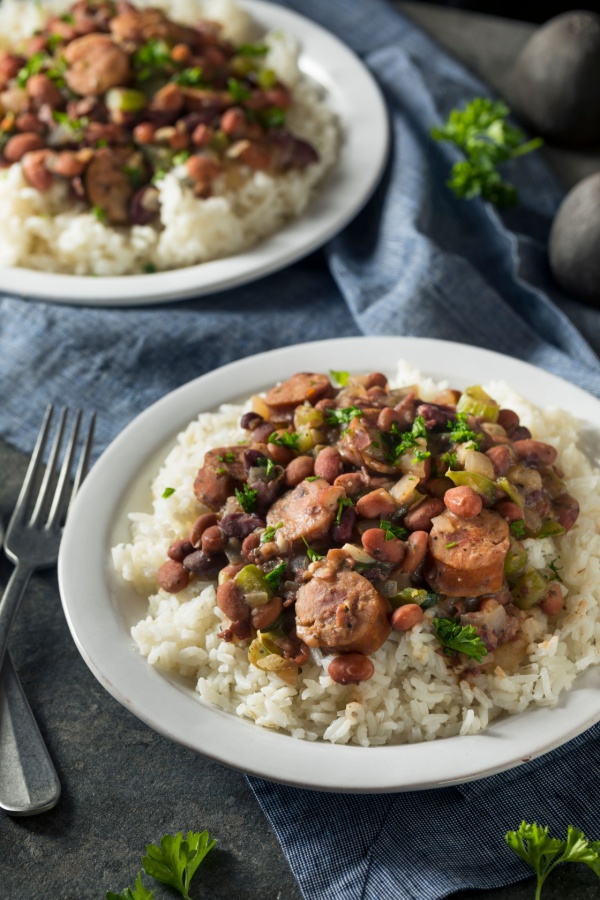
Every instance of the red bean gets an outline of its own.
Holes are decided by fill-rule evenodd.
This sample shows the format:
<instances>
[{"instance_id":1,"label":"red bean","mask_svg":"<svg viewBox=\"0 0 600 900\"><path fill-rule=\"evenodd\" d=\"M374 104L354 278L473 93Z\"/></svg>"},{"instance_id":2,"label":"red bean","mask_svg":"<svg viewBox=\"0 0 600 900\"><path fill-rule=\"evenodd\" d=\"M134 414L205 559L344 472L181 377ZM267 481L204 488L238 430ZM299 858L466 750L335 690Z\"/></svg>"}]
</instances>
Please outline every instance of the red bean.
<instances>
[{"instance_id":1,"label":"red bean","mask_svg":"<svg viewBox=\"0 0 600 900\"><path fill-rule=\"evenodd\" d=\"M368 519L390 516L395 511L396 506L392 496L387 490L380 488L365 495L358 500L356 504L356 508L359 515Z\"/></svg>"},{"instance_id":2,"label":"red bean","mask_svg":"<svg viewBox=\"0 0 600 900\"><path fill-rule=\"evenodd\" d=\"M310 456L303 455L295 458L287 465L284 478L286 486L291 488L295 487L299 484L306 478L312 476L314 471L314 459Z\"/></svg>"},{"instance_id":3,"label":"red bean","mask_svg":"<svg viewBox=\"0 0 600 900\"><path fill-rule=\"evenodd\" d=\"M392 614L391 623L394 629L400 631L409 631L415 626L421 623L424 619L424 613L420 606L416 604L405 604L396 609Z\"/></svg>"},{"instance_id":4,"label":"red bean","mask_svg":"<svg viewBox=\"0 0 600 900\"><path fill-rule=\"evenodd\" d=\"M442 513L445 509L444 502L436 498L431 498L420 503L416 508L412 509L405 515L403 524L411 531L429 531L432 527L432 519Z\"/></svg>"},{"instance_id":5,"label":"red bean","mask_svg":"<svg viewBox=\"0 0 600 900\"><path fill-rule=\"evenodd\" d=\"M40 135L32 132L28 132L15 135L9 139L5 147L4 152L5 159L10 163L19 162L26 153L33 151L40 150L44 147L44 142Z\"/></svg>"},{"instance_id":6,"label":"red bean","mask_svg":"<svg viewBox=\"0 0 600 900\"><path fill-rule=\"evenodd\" d=\"M218 525L212 525L203 532L201 539L201 543L202 549L205 553L209 554L218 552L222 550L227 542L227 538Z\"/></svg>"},{"instance_id":7,"label":"red bean","mask_svg":"<svg viewBox=\"0 0 600 900\"><path fill-rule=\"evenodd\" d=\"M177 593L186 588L189 582L190 573L180 562L170 559L159 568L157 575L157 580L160 587L170 593Z\"/></svg>"},{"instance_id":8,"label":"red bean","mask_svg":"<svg viewBox=\"0 0 600 900\"><path fill-rule=\"evenodd\" d=\"M509 436L520 424L519 416L513 410L507 409L500 409L498 414L497 423L502 427L503 427Z\"/></svg>"},{"instance_id":9,"label":"red bean","mask_svg":"<svg viewBox=\"0 0 600 900\"><path fill-rule=\"evenodd\" d=\"M229 564L224 567L219 574L223 577L227 579L233 579L237 574L240 571L244 568L245 563L236 563L234 564Z\"/></svg>"},{"instance_id":10,"label":"red bean","mask_svg":"<svg viewBox=\"0 0 600 900\"><path fill-rule=\"evenodd\" d=\"M54 108L59 107L64 103L63 98L59 90L50 78L46 75L42 73L31 75L27 82L27 92L33 103L37 107L47 104Z\"/></svg>"},{"instance_id":11,"label":"red bean","mask_svg":"<svg viewBox=\"0 0 600 900\"><path fill-rule=\"evenodd\" d=\"M241 548L242 556L246 559L250 560L253 553L260 545L260 535L253 532L244 538Z\"/></svg>"},{"instance_id":12,"label":"red bean","mask_svg":"<svg viewBox=\"0 0 600 900\"><path fill-rule=\"evenodd\" d=\"M508 447L504 445L497 445L488 449L485 454L491 460L494 467L494 471L497 477L505 476L513 462L513 455Z\"/></svg>"},{"instance_id":13,"label":"red bean","mask_svg":"<svg viewBox=\"0 0 600 900\"><path fill-rule=\"evenodd\" d=\"M561 589L557 582L552 582L548 587L548 589L540 604L541 609L546 615L553 616L558 615L563 607L563 597Z\"/></svg>"},{"instance_id":14,"label":"red bean","mask_svg":"<svg viewBox=\"0 0 600 900\"><path fill-rule=\"evenodd\" d=\"M193 552L194 548L189 540L179 540L170 545L167 554L170 559L179 562L183 562L183 559L188 555Z\"/></svg>"},{"instance_id":15,"label":"red bean","mask_svg":"<svg viewBox=\"0 0 600 900\"><path fill-rule=\"evenodd\" d=\"M421 564L427 552L428 546L428 534L424 531L416 531L409 535L405 545L405 556L400 570L405 573L414 573Z\"/></svg>"},{"instance_id":16,"label":"red bean","mask_svg":"<svg viewBox=\"0 0 600 900\"><path fill-rule=\"evenodd\" d=\"M573 527L578 517L580 508L577 500L567 493L563 493L556 497L552 502L552 506L554 514L559 523L568 531Z\"/></svg>"},{"instance_id":17,"label":"red bean","mask_svg":"<svg viewBox=\"0 0 600 900\"><path fill-rule=\"evenodd\" d=\"M274 623L281 613L283 605L282 599L276 596L268 603L262 606L253 608L251 615L251 621L254 628L262 631L267 629Z\"/></svg>"},{"instance_id":18,"label":"red bean","mask_svg":"<svg viewBox=\"0 0 600 900\"><path fill-rule=\"evenodd\" d=\"M394 424L400 424L404 425L405 418L403 414L390 407L385 407L380 413L377 422L377 427L384 432L390 432Z\"/></svg>"},{"instance_id":19,"label":"red bean","mask_svg":"<svg viewBox=\"0 0 600 900\"><path fill-rule=\"evenodd\" d=\"M192 527L190 537L190 541L194 547L199 547L201 542L201 538L203 534L208 528L217 524L217 516L213 513L206 513L197 518Z\"/></svg>"},{"instance_id":20,"label":"red bean","mask_svg":"<svg viewBox=\"0 0 600 900\"><path fill-rule=\"evenodd\" d=\"M267 448L269 456L277 463L283 466L287 466L294 457L294 453L290 448L271 443L268 443Z\"/></svg>"},{"instance_id":21,"label":"red bean","mask_svg":"<svg viewBox=\"0 0 600 900\"><path fill-rule=\"evenodd\" d=\"M171 59L175 62L184 64L190 61L191 57L191 49L185 44L181 43L173 46L170 53Z\"/></svg>"},{"instance_id":22,"label":"red bean","mask_svg":"<svg viewBox=\"0 0 600 900\"><path fill-rule=\"evenodd\" d=\"M41 192L49 190L53 182L53 177L46 167L46 161L49 156L51 151L46 149L29 152L22 158L22 167L23 173L29 184Z\"/></svg>"},{"instance_id":23,"label":"red bean","mask_svg":"<svg viewBox=\"0 0 600 900\"><path fill-rule=\"evenodd\" d=\"M523 510L518 505L511 501L500 501L494 507L496 511L505 519L509 522L515 522L523 518Z\"/></svg>"},{"instance_id":24,"label":"red bean","mask_svg":"<svg viewBox=\"0 0 600 900\"><path fill-rule=\"evenodd\" d=\"M217 603L222 612L233 621L243 621L250 618L251 611L245 601L243 593L237 584L233 581L227 581L217 587Z\"/></svg>"},{"instance_id":25,"label":"red bean","mask_svg":"<svg viewBox=\"0 0 600 900\"><path fill-rule=\"evenodd\" d=\"M512 446L518 457L524 461L527 465L534 467L549 466L553 465L557 458L557 452L555 448L545 442L529 439L515 441Z\"/></svg>"},{"instance_id":26,"label":"red bean","mask_svg":"<svg viewBox=\"0 0 600 900\"><path fill-rule=\"evenodd\" d=\"M149 122L141 122L133 129L133 137L135 142L139 144L147 144L153 142L156 126Z\"/></svg>"},{"instance_id":27,"label":"red bean","mask_svg":"<svg viewBox=\"0 0 600 900\"><path fill-rule=\"evenodd\" d=\"M215 131L205 124L201 123L197 125L192 134L192 143L199 148L208 146L214 139L215 135Z\"/></svg>"},{"instance_id":28,"label":"red bean","mask_svg":"<svg viewBox=\"0 0 600 900\"><path fill-rule=\"evenodd\" d=\"M388 379L383 373L377 372L373 372L366 375L363 384L367 389L378 386L386 390L388 386Z\"/></svg>"},{"instance_id":29,"label":"red bean","mask_svg":"<svg viewBox=\"0 0 600 900\"><path fill-rule=\"evenodd\" d=\"M475 517L481 512L483 504L482 499L471 487L465 486L458 486L448 490L444 495L443 501L450 512L459 517L465 519L469 519Z\"/></svg>"},{"instance_id":30,"label":"red bean","mask_svg":"<svg viewBox=\"0 0 600 900\"><path fill-rule=\"evenodd\" d=\"M366 552L375 559L392 564L397 565L404 559L405 551L404 543L400 539L393 537L387 541L386 536L386 532L380 528L372 528L364 532L362 536L362 544Z\"/></svg>"},{"instance_id":31,"label":"red bean","mask_svg":"<svg viewBox=\"0 0 600 900\"><path fill-rule=\"evenodd\" d=\"M334 658L327 668L330 676L334 682L344 685L361 682L370 679L374 673L374 666L371 660L362 654L358 653L348 653Z\"/></svg>"},{"instance_id":32,"label":"red bean","mask_svg":"<svg viewBox=\"0 0 600 900\"><path fill-rule=\"evenodd\" d=\"M158 90L152 99L150 107L152 111L164 113L178 113L184 105L185 99L179 86L170 82Z\"/></svg>"},{"instance_id":33,"label":"red bean","mask_svg":"<svg viewBox=\"0 0 600 900\"><path fill-rule=\"evenodd\" d=\"M325 447L317 455L314 466L314 473L330 482L332 485L342 472L342 458L338 450L333 447Z\"/></svg>"},{"instance_id":34,"label":"red bean","mask_svg":"<svg viewBox=\"0 0 600 900\"><path fill-rule=\"evenodd\" d=\"M337 512L339 501L345 497L345 493L343 488L334 486L332 485L322 490L318 496L318 502L321 507L332 512Z\"/></svg>"},{"instance_id":35,"label":"red bean","mask_svg":"<svg viewBox=\"0 0 600 900\"><path fill-rule=\"evenodd\" d=\"M336 478L334 482L334 486L340 486L344 488L347 496L354 497L365 487L365 482L361 473L357 472L353 472L351 473L344 473Z\"/></svg>"},{"instance_id":36,"label":"red bean","mask_svg":"<svg viewBox=\"0 0 600 900\"><path fill-rule=\"evenodd\" d=\"M220 128L226 134L231 137L240 137L245 134L248 121L242 107L231 107L222 114L220 121Z\"/></svg>"}]
</instances>

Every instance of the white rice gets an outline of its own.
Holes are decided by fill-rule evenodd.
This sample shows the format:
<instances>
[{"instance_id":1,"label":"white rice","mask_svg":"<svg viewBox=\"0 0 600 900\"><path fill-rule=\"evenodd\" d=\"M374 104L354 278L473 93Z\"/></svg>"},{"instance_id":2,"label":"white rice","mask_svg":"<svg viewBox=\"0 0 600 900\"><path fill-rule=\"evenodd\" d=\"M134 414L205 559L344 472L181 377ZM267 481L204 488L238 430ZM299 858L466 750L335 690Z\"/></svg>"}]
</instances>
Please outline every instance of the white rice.
<instances>
[{"instance_id":1,"label":"white rice","mask_svg":"<svg viewBox=\"0 0 600 900\"><path fill-rule=\"evenodd\" d=\"M264 61L293 91L294 101L286 119L290 130L297 136L310 142L319 151L319 162L306 168L276 175L247 170L244 181L234 188L222 177L215 182L213 197L197 199L183 165L172 170L158 183L161 205L160 224L120 228L100 222L87 206L70 198L67 183L56 180L50 191L41 194L26 182L19 163L0 171L0 267L14 266L81 275L120 275L140 273L148 264L159 270L178 268L239 253L276 231L305 211L319 184L336 161L340 138L337 117L327 104L322 88L299 71L298 62L299 48L293 37L279 31L260 35L247 13L230 0L138 0L138 5L159 6L178 23L193 24L203 17L221 22L225 36L238 43L254 40L258 37L271 48ZM0 49L14 46L43 24L49 13L61 13L70 5L69 0L51 0L45 3L31 3L24 0L4 0L0 6L0 36Z\"/></svg>"},{"instance_id":2,"label":"white rice","mask_svg":"<svg viewBox=\"0 0 600 900\"><path fill-rule=\"evenodd\" d=\"M438 653L429 611L423 624L406 633L394 632L382 648L371 657L376 669L371 679L358 685L344 686L334 683L327 673L327 659L307 663L293 688L248 663L247 648L224 642L217 637L224 617L216 605L215 585L195 581L175 596L156 588L156 572L165 560L169 544L187 534L200 509L193 493L193 481L207 449L234 444L246 434L238 427L242 406L223 406L218 413L203 413L181 433L152 485L153 514L131 513L132 541L113 548L114 569L149 599L148 616L132 629L133 639L150 664L195 680L199 699L269 728L278 729L300 739L371 745L419 741L478 732L501 713L520 713L530 705L553 706L579 673L600 660L600 474L577 447L578 422L558 409L539 410L500 382L485 387L502 405L516 410L535 438L550 442L559 451L558 464L565 472L567 490L578 499L582 508L576 525L566 537L527 542L532 561L541 565L558 558L566 596L564 612L556 619L553 634L547 618L537 606L523 628L530 643L518 673L508 676L501 668L469 678L452 674ZM436 385L402 362L396 384L419 384L425 400L436 392ZM168 499L161 497L166 486L177 489Z\"/></svg>"}]
</instances>

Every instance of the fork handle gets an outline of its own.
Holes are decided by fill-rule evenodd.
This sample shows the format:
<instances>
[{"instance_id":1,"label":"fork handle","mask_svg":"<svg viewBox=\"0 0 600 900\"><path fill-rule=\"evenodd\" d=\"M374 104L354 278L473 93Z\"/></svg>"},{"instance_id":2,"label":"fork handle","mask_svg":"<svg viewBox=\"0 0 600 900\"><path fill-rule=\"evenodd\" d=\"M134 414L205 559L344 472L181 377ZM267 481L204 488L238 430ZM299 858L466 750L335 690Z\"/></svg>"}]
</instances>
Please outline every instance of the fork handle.
<instances>
[{"instance_id":1,"label":"fork handle","mask_svg":"<svg viewBox=\"0 0 600 900\"><path fill-rule=\"evenodd\" d=\"M0 671L0 808L12 816L22 816L38 814L53 808L60 798L61 788L59 779L13 665L8 652Z\"/></svg>"},{"instance_id":2,"label":"fork handle","mask_svg":"<svg viewBox=\"0 0 600 900\"><path fill-rule=\"evenodd\" d=\"M8 582L0 603L0 667L2 665L8 642L9 635L24 592L33 571L31 566L18 562Z\"/></svg>"}]
</instances>

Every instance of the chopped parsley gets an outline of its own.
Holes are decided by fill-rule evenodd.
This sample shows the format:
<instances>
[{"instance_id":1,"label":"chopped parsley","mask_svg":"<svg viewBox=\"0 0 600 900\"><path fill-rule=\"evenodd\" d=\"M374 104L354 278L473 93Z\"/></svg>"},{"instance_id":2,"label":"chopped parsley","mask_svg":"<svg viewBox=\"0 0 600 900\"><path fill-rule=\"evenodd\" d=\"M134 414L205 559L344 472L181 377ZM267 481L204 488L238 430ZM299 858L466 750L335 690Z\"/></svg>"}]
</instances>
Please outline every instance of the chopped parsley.
<instances>
[{"instance_id":1,"label":"chopped parsley","mask_svg":"<svg viewBox=\"0 0 600 900\"><path fill-rule=\"evenodd\" d=\"M459 621L446 618L434 618L433 622L435 630L435 635L442 647L462 653L480 663L488 651L485 644L473 625L462 626Z\"/></svg>"},{"instance_id":2,"label":"chopped parsley","mask_svg":"<svg viewBox=\"0 0 600 900\"><path fill-rule=\"evenodd\" d=\"M250 488L246 483L241 490L236 488L235 491L235 496L245 513L249 513L253 511L255 507L258 494L258 490Z\"/></svg>"},{"instance_id":3,"label":"chopped parsley","mask_svg":"<svg viewBox=\"0 0 600 900\"><path fill-rule=\"evenodd\" d=\"M166 499L173 495L174 494L176 489L171 487L166 487L163 492L162 497L162 498Z\"/></svg>"},{"instance_id":4,"label":"chopped parsley","mask_svg":"<svg viewBox=\"0 0 600 900\"><path fill-rule=\"evenodd\" d=\"M47 45L50 51L54 51L58 45L64 41L64 39L61 35L56 33L53 33L48 36L47 41Z\"/></svg>"},{"instance_id":5,"label":"chopped parsley","mask_svg":"<svg viewBox=\"0 0 600 900\"><path fill-rule=\"evenodd\" d=\"M270 48L264 44L252 43L240 44L236 49L236 54L244 56L261 57L266 55Z\"/></svg>"},{"instance_id":6,"label":"chopped parsley","mask_svg":"<svg viewBox=\"0 0 600 900\"><path fill-rule=\"evenodd\" d=\"M312 549L304 537L302 539L306 547L308 557L311 562L315 562L324 558L324 556L318 553Z\"/></svg>"},{"instance_id":7,"label":"chopped parsley","mask_svg":"<svg viewBox=\"0 0 600 900\"><path fill-rule=\"evenodd\" d=\"M227 474L227 470L223 467L221 467L216 470L217 477L218 476L223 476Z\"/></svg>"},{"instance_id":8,"label":"chopped parsley","mask_svg":"<svg viewBox=\"0 0 600 900\"><path fill-rule=\"evenodd\" d=\"M48 60L47 54L43 52L39 52L32 55L25 65L21 68L17 74L16 79L17 86L24 89L30 77L40 72Z\"/></svg>"},{"instance_id":9,"label":"chopped parsley","mask_svg":"<svg viewBox=\"0 0 600 900\"><path fill-rule=\"evenodd\" d=\"M173 166L177 166L183 164L190 158L191 154L189 150L184 150L177 153L173 156L171 161Z\"/></svg>"},{"instance_id":10,"label":"chopped parsley","mask_svg":"<svg viewBox=\"0 0 600 900\"><path fill-rule=\"evenodd\" d=\"M429 451L422 451L418 445L418 439L427 439L427 432L423 416L417 416L414 421L411 430L406 432L400 432L396 421L392 425L391 432L380 432L385 456L388 461L393 464L397 463L401 456L410 449L414 448L413 463L424 460L431 455Z\"/></svg>"},{"instance_id":11,"label":"chopped parsley","mask_svg":"<svg viewBox=\"0 0 600 900\"><path fill-rule=\"evenodd\" d=\"M329 373L333 379L339 386L343 386L347 385L351 374L347 371L342 371L330 370Z\"/></svg>"},{"instance_id":12,"label":"chopped parsley","mask_svg":"<svg viewBox=\"0 0 600 900\"><path fill-rule=\"evenodd\" d=\"M66 13L60 16L60 20L72 26L76 25L75 24L75 19L73 15L69 13Z\"/></svg>"},{"instance_id":13,"label":"chopped parsley","mask_svg":"<svg viewBox=\"0 0 600 900\"><path fill-rule=\"evenodd\" d=\"M151 274L156 272L156 267L153 263L149 262L142 265L142 271L147 274Z\"/></svg>"},{"instance_id":14,"label":"chopped parsley","mask_svg":"<svg viewBox=\"0 0 600 900\"><path fill-rule=\"evenodd\" d=\"M450 549L456 546L457 546L457 542L455 541L448 543L445 544L445 548L448 549Z\"/></svg>"},{"instance_id":15,"label":"chopped parsley","mask_svg":"<svg viewBox=\"0 0 600 900\"><path fill-rule=\"evenodd\" d=\"M173 65L170 48L164 40L157 38L151 38L148 42L139 48L133 55L132 59L136 77L139 82L147 81L161 75L164 69Z\"/></svg>"},{"instance_id":16,"label":"chopped parsley","mask_svg":"<svg viewBox=\"0 0 600 900\"><path fill-rule=\"evenodd\" d=\"M348 424L353 418L358 418L363 416L363 411L354 405L352 406L340 409L331 409L326 411L325 418L326 424L335 426Z\"/></svg>"},{"instance_id":17,"label":"chopped parsley","mask_svg":"<svg viewBox=\"0 0 600 900\"><path fill-rule=\"evenodd\" d=\"M123 173L128 177L131 187L137 190L144 184L144 171L141 165L134 166L124 165L122 169Z\"/></svg>"},{"instance_id":18,"label":"chopped parsley","mask_svg":"<svg viewBox=\"0 0 600 900\"><path fill-rule=\"evenodd\" d=\"M73 140L82 140L84 135L83 133L85 128L89 125L89 119L86 117L72 118L65 112L54 110L52 113L52 117L59 125L72 133Z\"/></svg>"},{"instance_id":19,"label":"chopped parsley","mask_svg":"<svg viewBox=\"0 0 600 900\"><path fill-rule=\"evenodd\" d=\"M228 463L235 462L236 458L235 454L231 452L227 452L222 456L217 456L217 459L221 462L226 462Z\"/></svg>"},{"instance_id":20,"label":"chopped parsley","mask_svg":"<svg viewBox=\"0 0 600 900\"><path fill-rule=\"evenodd\" d=\"M107 222L107 216L105 211L101 206L96 205L92 207L92 213L99 222L103 223L103 224Z\"/></svg>"},{"instance_id":21,"label":"chopped parsley","mask_svg":"<svg viewBox=\"0 0 600 900\"><path fill-rule=\"evenodd\" d=\"M173 82L180 86L198 86L203 84L202 69L199 67L194 67L190 68L187 68L176 74L173 78Z\"/></svg>"},{"instance_id":22,"label":"chopped parsley","mask_svg":"<svg viewBox=\"0 0 600 900\"><path fill-rule=\"evenodd\" d=\"M314 475L312 476L308 476L305 480L309 482L313 482L319 479L322 476Z\"/></svg>"},{"instance_id":23,"label":"chopped parsley","mask_svg":"<svg viewBox=\"0 0 600 900\"><path fill-rule=\"evenodd\" d=\"M526 532L525 528L524 519L521 518L511 523L509 527L511 533L516 539L520 540L526 537Z\"/></svg>"},{"instance_id":24,"label":"chopped parsley","mask_svg":"<svg viewBox=\"0 0 600 900\"><path fill-rule=\"evenodd\" d=\"M563 584L563 580L560 574L562 568L556 565L560 558L558 557L549 563L548 567L552 572L556 580Z\"/></svg>"},{"instance_id":25,"label":"chopped parsley","mask_svg":"<svg viewBox=\"0 0 600 900\"><path fill-rule=\"evenodd\" d=\"M270 107L261 111L260 116L260 120L264 126L274 128L285 126L286 120L286 111L279 107L273 106L275 107Z\"/></svg>"},{"instance_id":26,"label":"chopped parsley","mask_svg":"<svg viewBox=\"0 0 600 900\"><path fill-rule=\"evenodd\" d=\"M295 432L284 432L278 433L274 431L268 438L268 443L283 447L286 447L296 451L298 450L300 435Z\"/></svg>"},{"instance_id":27,"label":"chopped parsley","mask_svg":"<svg viewBox=\"0 0 600 900\"><path fill-rule=\"evenodd\" d=\"M477 449L482 441L482 436L472 431L467 424L468 414L467 412L456 413L455 419L448 422L447 428L450 433L450 437L453 443L459 443L472 442Z\"/></svg>"},{"instance_id":28,"label":"chopped parsley","mask_svg":"<svg viewBox=\"0 0 600 900\"><path fill-rule=\"evenodd\" d=\"M227 84L228 91L236 102L243 102L251 97L251 91L243 85L241 83L238 79L233 78L229 78Z\"/></svg>"},{"instance_id":29,"label":"chopped parsley","mask_svg":"<svg viewBox=\"0 0 600 900\"><path fill-rule=\"evenodd\" d=\"M344 509L351 507L354 505L352 500L349 497L339 498L337 512L334 521L339 526Z\"/></svg>"},{"instance_id":30,"label":"chopped parsley","mask_svg":"<svg viewBox=\"0 0 600 900\"><path fill-rule=\"evenodd\" d=\"M385 541L391 541L393 538L402 539L406 538L408 531L404 527L396 525L390 521L381 519L379 525L379 526L385 533Z\"/></svg>"},{"instance_id":31,"label":"chopped parsley","mask_svg":"<svg viewBox=\"0 0 600 900\"><path fill-rule=\"evenodd\" d=\"M446 468L455 469L458 465L458 460L456 452L447 452L440 455L440 460L446 464Z\"/></svg>"},{"instance_id":32,"label":"chopped parsley","mask_svg":"<svg viewBox=\"0 0 600 900\"><path fill-rule=\"evenodd\" d=\"M280 522L274 526L267 526L260 539L260 543L262 544L273 541L275 537L276 531L282 527L284 523Z\"/></svg>"},{"instance_id":33,"label":"chopped parsley","mask_svg":"<svg viewBox=\"0 0 600 900\"><path fill-rule=\"evenodd\" d=\"M264 579L271 588L278 589L286 570L286 562L282 561L271 572L264 574Z\"/></svg>"},{"instance_id":34,"label":"chopped parsley","mask_svg":"<svg viewBox=\"0 0 600 900\"><path fill-rule=\"evenodd\" d=\"M600 841L588 840L581 830L569 825L567 829L566 841L549 836L549 828L533 823L522 821L517 831L507 831L505 838L508 847L532 868L537 878L535 900L540 900L542 888L546 879L558 865L567 862L584 863L600 878Z\"/></svg>"}]
</instances>

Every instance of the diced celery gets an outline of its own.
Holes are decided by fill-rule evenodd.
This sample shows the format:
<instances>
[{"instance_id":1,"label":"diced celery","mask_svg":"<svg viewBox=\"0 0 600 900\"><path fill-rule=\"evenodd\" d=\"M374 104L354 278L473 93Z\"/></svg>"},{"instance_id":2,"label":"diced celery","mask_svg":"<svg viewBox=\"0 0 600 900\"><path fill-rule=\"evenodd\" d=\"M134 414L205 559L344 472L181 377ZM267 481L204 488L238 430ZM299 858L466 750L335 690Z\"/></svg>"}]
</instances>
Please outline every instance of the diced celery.
<instances>
[{"instance_id":1,"label":"diced celery","mask_svg":"<svg viewBox=\"0 0 600 900\"><path fill-rule=\"evenodd\" d=\"M522 497L516 486L509 482L506 477L500 477L496 483L501 490L506 493L510 500L522 509L524 505L524 502Z\"/></svg>"},{"instance_id":2,"label":"diced celery","mask_svg":"<svg viewBox=\"0 0 600 900\"><path fill-rule=\"evenodd\" d=\"M536 570L532 569L524 573L514 585L511 591L515 605L521 609L526 610L530 609L544 597L548 588L548 583Z\"/></svg>"},{"instance_id":3,"label":"diced celery","mask_svg":"<svg viewBox=\"0 0 600 900\"><path fill-rule=\"evenodd\" d=\"M403 605L410 604L416 604L426 609L439 605L439 594L424 589L408 588L404 588L392 597L389 598L393 608L397 608Z\"/></svg>"},{"instance_id":4,"label":"diced celery","mask_svg":"<svg viewBox=\"0 0 600 900\"><path fill-rule=\"evenodd\" d=\"M317 445L323 442L323 435L317 428L311 428L307 430L297 431L299 437L297 445L297 449L300 454L306 454Z\"/></svg>"},{"instance_id":5,"label":"diced celery","mask_svg":"<svg viewBox=\"0 0 600 900\"><path fill-rule=\"evenodd\" d=\"M321 411L308 404L303 404L295 408L294 415L294 430L298 431L302 429L321 428L324 424L324 418Z\"/></svg>"},{"instance_id":6,"label":"diced celery","mask_svg":"<svg viewBox=\"0 0 600 900\"><path fill-rule=\"evenodd\" d=\"M105 99L106 106L111 110L128 113L133 112L137 112L145 108L147 103L147 99L144 93L137 90L125 88L113 88L107 92Z\"/></svg>"},{"instance_id":7,"label":"diced celery","mask_svg":"<svg viewBox=\"0 0 600 900\"><path fill-rule=\"evenodd\" d=\"M515 538L511 537L509 549L505 558L504 572L509 579L515 576L523 570L527 562L527 552Z\"/></svg>"},{"instance_id":8,"label":"diced celery","mask_svg":"<svg viewBox=\"0 0 600 900\"><path fill-rule=\"evenodd\" d=\"M481 386L477 385L468 388L463 392L458 402L457 407L457 412L466 412L482 418L494 423L497 422L499 411L499 405L485 392Z\"/></svg>"},{"instance_id":9,"label":"diced celery","mask_svg":"<svg viewBox=\"0 0 600 900\"><path fill-rule=\"evenodd\" d=\"M268 89L272 88L276 84L277 76L274 70L266 68L262 68L258 75L258 80L259 86L263 89Z\"/></svg>"},{"instance_id":10,"label":"diced celery","mask_svg":"<svg viewBox=\"0 0 600 900\"><path fill-rule=\"evenodd\" d=\"M244 567L235 577L235 582L246 596L251 596L253 599L253 605L264 605L272 598L272 591L261 569L257 565L249 564ZM257 602L260 598L264 594L264 600Z\"/></svg>"},{"instance_id":11,"label":"diced celery","mask_svg":"<svg viewBox=\"0 0 600 900\"><path fill-rule=\"evenodd\" d=\"M558 521L550 518L543 520L540 528L535 535L535 539L544 538L550 536L558 536L564 534L566 530Z\"/></svg>"},{"instance_id":12,"label":"diced celery","mask_svg":"<svg viewBox=\"0 0 600 900\"><path fill-rule=\"evenodd\" d=\"M451 479L456 486L467 486L471 488L491 503L495 502L496 494L495 483L485 476L476 473L463 471L454 471L449 469L444 475Z\"/></svg>"}]
</instances>

